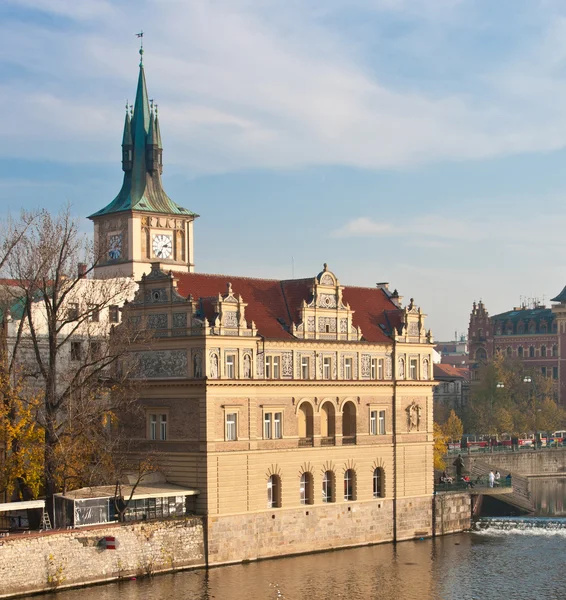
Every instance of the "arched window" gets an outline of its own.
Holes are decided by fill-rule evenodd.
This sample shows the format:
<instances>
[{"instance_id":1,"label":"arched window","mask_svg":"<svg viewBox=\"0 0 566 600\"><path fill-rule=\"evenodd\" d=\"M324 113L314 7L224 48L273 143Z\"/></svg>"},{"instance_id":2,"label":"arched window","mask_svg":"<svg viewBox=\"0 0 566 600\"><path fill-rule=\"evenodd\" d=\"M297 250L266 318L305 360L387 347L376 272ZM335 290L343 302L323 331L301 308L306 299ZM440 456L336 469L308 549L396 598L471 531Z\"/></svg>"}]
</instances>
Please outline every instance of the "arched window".
<instances>
[{"instance_id":1,"label":"arched window","mask_svg":"<svg viewBox=\"0 0 566 600\"><path fill-rule=\"evenodd\" d=\"M478 348L475 355L476 361L480 362L484 362L487 361L487 353L485 349L483 348Z\"/></svg>"},{"instance_id":2,"label":"arched window","mask_svg":"<svg viewBox=\"0 0 566 600\"><path fill-rule=\"evenodd\" d=\"M530 322L528 328L529 334L533 334L536 333L536 323L534 322Z\"/></svg>"},{"instance_id":3,"label":"arched window","mask_svg":"<svg viewBox=\"0 0 566 600\"><path fill-rule=\"evenodd\" d=\"M496 335L501 335L502 333L502 325L501 323L497 323L496 330Z\"/></svg>"},{"instance_id":4,"label":"arched window","mask_svg":"<svg viewBox=\"0 0 566 600\"><path fill-rule=\"evenodd\" d=\"M506 324L506 328L505 331L507 335L512 335L513 333L513 324L510 322Z\"/></svg>"},{"instance_id":5,"label":"arched window","mask_svg":"<svg viewBox=\"0 0 566 600\"><path fill-rule=\"evenodd\" d=\"M552 350L552 355L553 357L557 357L558 355L558 347L557 345L553 345Z\"/></svg>"},{"instance_id":6,"label":"arched window","mask_svg":"<svg viewBox=\"0 0 566 600\"><path fill-rule=\"evenodd\" d=\"M540 351L541 357L546 357L547 355L547 349L545 345L542 345Z\"/></svg>"},{"instance_id":7,"label":"arched window","mask_svg":"<svg viewBox=\"0 0 566 600\"><path fill-rule=\"evenodd\" d=\"M512 348L509 345L506 350L507 356L510 357L512 356L513 352Z\"/></svg>"},{"instance_id":8,"label":"arched window","mask_svg":"<svg viewBox=\"0 0 566 600\"><path fill-rule=\"evenodd\" d=\"M333 402L327 401L322 405L321 412L321 434L322 438L334 438L336 433L336 417L335 408Z\"/></svg>"},{"instance_id":9,"label":"arched window","mask_svg":"<svg viewBox=\"0 0 566 600\"><path fill-rule=\"evenodd\" d=\"M557 333L558 331L557 323L555 322L553 322L551 327L552 333Z\"/></svg>"},{"instance_id":10,"label":"arched window","mask_svg":"<svg viewBox=\"0 0 566 600\"><path fill-rule=\"evenodd\" d=\"M313 409L311 404L306 401L301 404L298 411L299 443L305 445L312 445L313 433Z\"/></svg>"},{"instance_id":11,"label":"arched window","mask_svg":"<svg viewBox=\"0 0 566 600\"><path fill-rule=\"evenodd\" d=\"M517 326L517 334L524 334L525 330L525 325L523 321L520 321Z\"/></svg>"},{"instance_id":12,"label":"arched window","mask_svg":"<svg viewBox=\"0 0 566 600\"><path fill-rule=\"evenodd\" d=\"M281 488L280 477L277 475L271 475L268 480L267 485L267 508L277 508L281 507Z\"/></svg>"},{"instance_id":13,"label":"arched window","mask_svg":"<svg viewBox=\"0 0 566 600\"><path fill-rule=\"evenodd\" d=\"M496 354L499 355L501 354L501 347L497 346L499 347L496 347Z\"/></svg>"},{"instance_id":14,"label":"arched window","mask_svg":"<svg viewBox=\"0 0 566 600\"><path fill-rule=\"evenodd\" d=\"M343 405L342 426L343 443L355 443L356 429L356 410L352 401L348 401Z\"/></svg>"},{"instance_id":15,"label":"arched window","mask_svg":"<svg viewBox=\"0 0 566 600\"><path fill-rule=\"evenodd\" d=\"M355 472L352 468L345 471L344 478L344 501L350 501L355 500Z\"/></svg>"},{"instance_id":16,"label":"arched window","mask_svg":"<svg viewBox=\"0 0 566 600\"><path fill-rule=\"evenodd\" d=\"M384 473L382 468L375 468L373 474L373 498L379 498L384 497Z\"/></svg>"},{"instance_id":17,"label":"arched window","mask_svg":"<svg viewBox=\"0 0 566 600\"><path fill-rule=\"evenodd\" d=\"M523 357L524 353L523 347L521 346L519 346L517 350L518 357L521 358Z\"/></svg>"},{"instance_id":18,"label":"arched window","mask_svg":"<svg viewBox=\"0 0 566 600\"><path fill-rule=\"evenodd\" d=\"M306 472L301 475L300 482L300 503L303 505L308 505L313 504L314 500L313 495L313 477L310 472Z\"/></svg>"},{"instance_id":19,"label":"arched window","mask_svg":"<svg viewBox=\"0 0 566 600\"><path fill-rule=\"evenodd\" d=\"M334 473L331 471L325 471L322 481L322 501L326 503L335 502L335 487L334 483L335 483Z\"/></svg>"},{"instance_id":20,"label":"arched window","mask_svg":"<svg viewBox=\"0 0 566 600\"><path fill-rule=\"evenodd\" d=\"M530 358L534 358L535 356L535 348L534 346L530 346L529 349L529 356Z\"/></svg>"},{"instance_id":21,"label":"arched window","mask_svg":"<svg viewBox=\"0 0 566 600\"><path fill-rule=\"evenodd\" d=\"M541 321L539 325L540 333L542 333L546 334L548 330L548 325L546 321Z\"/></svg>"}]
</instances>

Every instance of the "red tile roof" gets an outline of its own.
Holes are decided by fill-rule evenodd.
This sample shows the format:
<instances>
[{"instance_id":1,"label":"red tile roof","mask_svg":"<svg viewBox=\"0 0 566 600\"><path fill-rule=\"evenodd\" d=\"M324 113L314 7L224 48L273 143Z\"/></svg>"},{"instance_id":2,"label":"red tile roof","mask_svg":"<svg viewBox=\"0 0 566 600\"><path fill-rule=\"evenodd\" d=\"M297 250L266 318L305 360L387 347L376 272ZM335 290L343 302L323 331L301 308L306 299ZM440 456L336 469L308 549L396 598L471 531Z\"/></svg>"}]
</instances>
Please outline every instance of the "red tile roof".
<instances>
[{"instance_id":1,"label":"red tile roof","mask_svg":"<svg viewBox=\"0 0 566 600\"><path fill-rule=\"evenodd\" d=\"M278 281L235 276L192 273L173 273L178 282L178 292L183 296L192 295L199 303L204 316L209 319L214 317L214 303L220 294L226 294L227 284L231 283L234 296L240 295L247 306L245 314L247 322L254 321L260 334L269 339L294 339L292 333L292 323L299 324L302 301L310 302L312 298L310 290L314 283L314 278ZM372 342L391 342L389 335L393 327L398 326L401 318L401 312L384 290L377 288L345 287L343 291L343 299L354 312L353 324L361 328L363 339Z\"/></svg>"},{"instance_id":2,"label":"red tile roof","mask_svg":"<svg viewBox=\"0 0 566 600\"><path fill-rule=\"evenodd\" d=\"M445 364L435 364L433 370L435 379L444 378L461 378L468 379L469 370L462 368L457 368L451 365Z\"/></svg>"}]
</instances>

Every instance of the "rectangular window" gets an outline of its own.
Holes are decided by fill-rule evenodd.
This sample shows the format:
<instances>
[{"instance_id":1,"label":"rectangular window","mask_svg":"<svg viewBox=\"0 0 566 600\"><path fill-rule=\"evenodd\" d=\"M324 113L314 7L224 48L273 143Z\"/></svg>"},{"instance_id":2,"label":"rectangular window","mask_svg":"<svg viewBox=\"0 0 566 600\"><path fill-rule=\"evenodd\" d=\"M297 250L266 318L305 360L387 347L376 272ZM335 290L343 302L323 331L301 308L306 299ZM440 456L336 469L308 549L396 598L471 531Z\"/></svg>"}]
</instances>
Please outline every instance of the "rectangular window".
<instances>
[{"instance_id":1,"label":"rectangular window","mask_svg":"<svg viewBox=\"0 0 566 600\"><path fill-rule=\"evenodd\" d=\"M378 419L377 411L372 410L371 412L370 410L370 434L373 435L377 435L377 417Z\"/></svg>"},{"instance_id":2,"label":"rectangular window","mask_svg":"<svg viewBox=\"0 0 566 600\"><path fill-rule=\"evenodd\" d=\"M112 323L118 323L119 321L119 309L117 305L110 305L109 308L109 322Z\"/></svg>"},{"instance_id":3,"label":"rectangular window","mask_svg":"<svg viewBox=\"0 0 566 600\"><path fill-rule=\"evenodd\" d=\"M232 441L237 440L237 413L226 413L226 441Z\"/></svg>"},{"instance_id":4,"label":"rectangular window","mask_svg":"<svg viewBox=\"0 0 566 600\"><path fill-rule=\"evenodd\" d=\"M277 412L275 413L264 413L264 439L282 439L282 412Z\"/></svg>"},{"instance_id":5,"label":"rectangular window","mask_svg":"<svg viewBox=\"0 0 566 600\"><path fill-rule=\"evenodd\" d=\"M160 440L164 441L165 440L167 439L167 414L163 414L159 416L161 417L160 421Z\"/></svg>"},{"instance_id":6,"label":"rectangular window","mask_svg":"<svg viewBox=\"0 0 566 600\"><path fill-rule=\"evenodd\" d=\"M150 413L149 416L149 439L156 441L163 441L167 440L167 415L162 413Z\"/></svg>"},{"instance_id":7,"label":"rectangular window","mask_svg":"<svg viewBox=\"0 0 566 600\"><path fill-rule=\"evenodd\" d=\"M75 321L78 320L79 316L79 304L75 302L71 302L68 306L67 313L67 320L71 321Z\"/></svg>"},{"instance_id":8,"label":"rectangular window","mask_svg":"<svg viewBox=\"0 0 566 600\"><path fill-rule=\"evenodd\" d=\"M330 378L331 372L331 358L329 357L324 357L323 360L323 379L329 380L331 377Z\"/></svg>"},{"instance_id":9,"label":"rectangular window","mask_svg":"<svg viewBox=\"0 0 566 600\"><path fill-rule=\"evenodd\" d=\"M305 380L309 379L309 357L303 356L301 359L301 378Z\"/></svg>"},{"instance_id":10,"label":"rectangular window","mask_svg":"<svg viewBox=\"0 0 566 600\"><path fill-rule=\"evenodd\" d=\"M377 379L377 368L378 364L377 359L373 358L371 360L370 378L373 380Z\"/></svg>"},{"instance_id":11,"label":"rectangular window","mask_svg":"<svg viewBox=\"0 0 566 600\"><path fill-rule=\"evenodd\" d=\"M235 375L235 355L231 354L227 354L226 357L225 374L226 378L230 379L234 379Z\"/></svg>"},{"instance_id":12,"label":"rectangular window","mask_svg":"<svg viewBox=\"0 0 566 600\"><path fill-rule=\"evenodd\" d=\"M101 342L97 341L89 341L89 359L94 361L99 360L102 356L102 347Z\"/></svg>"},{"instance_id":13,"label":"rectangular window","mask_svg":"<svg viewBox=\"0 0 566 600\"><path fill-rule=\"evenodd\" d=\"M378 430L379 435L385 435L386 431L385 426L385 410L381 410L383 411L379 411L379 415Z\"/></svg>"},{"instance_id":14,"label":"rectangular window","mask_svg":"<svg viewBox=\"0 0 566 600\"><path fill-rule=\"evenodd\" d=\"M272 437L272 413L265 413L264 416L264 439L271 439Z\"/></svg>"},{"instance_id":15,"label":"rectangular window","mask_svg":"<svg viewBox=\"0 0 566 600\"><path fill-rule=\"evenodd\" d=\"M352 379L352 358L345 358L344 361L344 377L347 381Z\"/></svg>"},{"instance_id":16,"label":"rectangular window","mask_svg":"<svg viewBox=\"0 0 566 600\"><path fill-rule=\"evenodd\" d=\"M410 370L409 375L410 379L415 380L417 379L417 360L416 358L412 358L411 360L410 358Z\"/></svg>"},{"instance_id":17,"label":"rectangular window","mask_svg":"<svg viewBox=\"0 0 566 600\"><path fill-rule=\"evenodd\" d=\"M265 377L267 379L280 379L280 356L266 356Z\"/></svg>"},{"instance_id":18,"label":"rectangular window","mask_svg":"<svg viewBox=\"0 0 566 600\"><path fill-rule=\"evenodd\" d=\"M99 322L99 317L100 313L99 309L97 305L89 304L88 307L89 315L88 320L92 322Z\"/></svg>"},{"instance_id":19,"label":"rectangular window","mask_svg":"<svg viewBox=\"0 0 566 600\"><path fill-rule=\"evenodd\" d=\"M278 413L274 413L273 428L273 435L275 439L281 439L282 437L282 413L280 412L276 412Z\"/></svg>"},{"instance_id":20,"label":"rectangular window","mask_svg":"<svg viewBox=\"0 0 566 600\"><path fill-rule=\"evenodd\" d=\"M82 356L82 343L80 342L71 342L71 360L74 361L80 361Z\"/></svg>"},{"instance_id":21,"label":"rectangular window","mask_svg":"<svg viewBox=\"0 0 566 600\"><path fill-rule=\"evenodd\" d=\"M378 366L378 378L379 380L383 380L384 378L384 359L379 359Z\"/></svg>"},{"instance_id":22,"label":"rectangular window","mask_svg":"<svg viewBox=\"0 0 566 600\"><path fill-rule=\"evenodd\" d=\"M546 367L542 366L544 367L541 367L541 373L543 377L546 377L547 371Z\"/></svg>"},{"instance_id":23,"label":"rectangular window","mask_svg":"<svg viewBox=\"0 0 566 600\"><path fill-rule=\"evenodd\" d=\"M552 370L552 376L554 380L558 379L558 367L553 367Z\"/></svg>"}]
</instances>

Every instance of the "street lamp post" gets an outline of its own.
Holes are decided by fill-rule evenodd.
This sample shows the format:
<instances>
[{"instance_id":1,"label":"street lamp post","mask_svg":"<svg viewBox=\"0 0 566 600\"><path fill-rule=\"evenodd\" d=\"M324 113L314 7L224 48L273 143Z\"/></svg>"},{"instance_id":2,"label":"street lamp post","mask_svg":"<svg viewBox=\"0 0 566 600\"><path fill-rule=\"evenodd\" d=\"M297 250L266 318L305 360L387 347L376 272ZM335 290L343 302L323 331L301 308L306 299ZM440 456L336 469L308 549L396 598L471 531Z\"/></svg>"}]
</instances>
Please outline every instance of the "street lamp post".
<instances>
[{"instance_id":1,"label":"street lamp post","mask_svg":"<svg viewBox=\"0 0 566 600\"><path fill-rule=\"evenodd\" d=\"M534 380L531 376L527 375L523 379L523 383L527 383L532 385L532 399L533 403L534 423L534 446L535 452L537 449L537 408L536 404L537 400L537 394L536 385Z\"/></svg>"}]
</instances>

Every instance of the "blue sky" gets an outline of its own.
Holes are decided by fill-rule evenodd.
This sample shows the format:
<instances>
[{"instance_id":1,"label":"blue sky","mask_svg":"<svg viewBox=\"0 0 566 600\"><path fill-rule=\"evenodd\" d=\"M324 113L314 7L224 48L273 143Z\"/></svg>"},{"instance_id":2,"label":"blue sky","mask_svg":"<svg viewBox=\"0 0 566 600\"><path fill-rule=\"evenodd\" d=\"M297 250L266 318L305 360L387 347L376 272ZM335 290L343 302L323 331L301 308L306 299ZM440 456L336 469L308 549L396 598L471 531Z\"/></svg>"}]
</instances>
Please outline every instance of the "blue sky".
<instances>
[{"instance_id":1,"label":"blue sky","mask_svg":"<svg viewBox=\"0 0 566 600\"><path fill-rule=\"evenodd\" d=\"M344 284L369 285L385 281L424 308L436 339L451 339L455 330L465 332L472 301L482 298L492 315L517 305L522 297L551 298L566 284L566 2L560 0L52 0L3 0L0 4L0 194L3 211L43 206L55 211L67 201L81 219L112 200L121 185L120 146L125 100L133 101L137 77L137 30L145 30L145 65L150 96L159 104L164 150L164 185L172 199L201 215L195 226L196 266L199 271L283 278L315 275L325 261Z\"/></svg>"}]
</instances>

